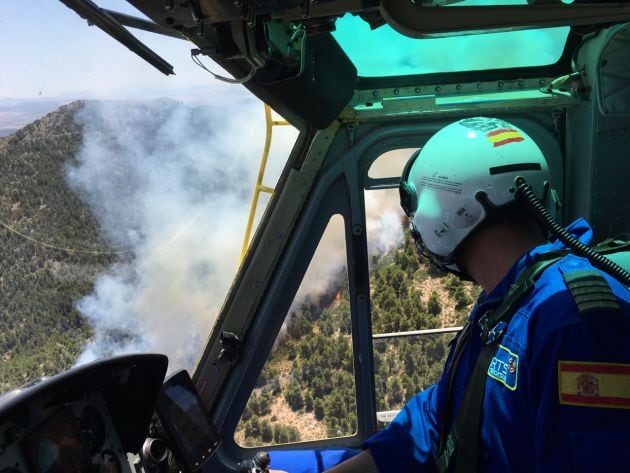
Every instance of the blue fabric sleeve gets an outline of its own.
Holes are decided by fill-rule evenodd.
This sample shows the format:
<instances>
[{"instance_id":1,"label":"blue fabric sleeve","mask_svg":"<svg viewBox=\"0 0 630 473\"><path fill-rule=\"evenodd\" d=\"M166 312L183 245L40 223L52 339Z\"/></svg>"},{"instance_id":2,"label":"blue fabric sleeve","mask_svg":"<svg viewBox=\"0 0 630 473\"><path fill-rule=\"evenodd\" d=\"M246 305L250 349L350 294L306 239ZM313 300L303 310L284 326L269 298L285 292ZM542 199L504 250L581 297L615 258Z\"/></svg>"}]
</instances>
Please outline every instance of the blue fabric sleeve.
<instances>
[{"instance_id":1,"label":"blue fabric sleeve","mask_svg":"<svg viewBox=\"0 0 630 473\"><path fill-rule=\"evenodd\" d=\"M375 434L365 442L364 447L369 449L381 473L399 473L407 471L422 472L433 472L435 467L433 458L438 449L439 433L437 410L437 385L433 385L422 392L415 395L403 408L387 428Z\"/></svg>"},{"instance_id":2,"label":"blue fabric sleeve","mask_svg":"<svg viewBox=\"0 0 630 473\"><path fill-rule=\"evenodd\" d=\"M269 452L271 461L270 468L285 471L289 473L319 473L336 465L350 458L358 453L358 450L341 448L339 449L305 450L274 450Z\"/></svg>"},{"instance_id":3,"label":"blue fabric sleeve","mask_svg":"<svg viewBox=\"0 0 630 473\"><path fill-rule=\"evenodd\" d=\"M436 420L437 384L412 397L388 427L372 436L365 442L364 447L369 448L381 473L401 473L407 471L434 472L433 456L438 449L439 433ZM350 449L324 450L270 450L271 468L287 471L291 473L319 473L357 454L357 450Z\"/></svg>"},{"instance_id":4,"label":"blue fabric sleeve","mask_svg":"<svg viewBox=\"0 0 630 473\"><path fill-rule=\"evenodd\" d=\"M630 317L618 313L592 312L580 316L580 321L548 334L533 355L528 375L529 398L534 426L535 471L627 471L630 460L630 410L608 406L572 405L562 402L560 393L569 389L561 384L559 362L570 363L613 364L630 368Z\"/></svg>"}]
</instances>

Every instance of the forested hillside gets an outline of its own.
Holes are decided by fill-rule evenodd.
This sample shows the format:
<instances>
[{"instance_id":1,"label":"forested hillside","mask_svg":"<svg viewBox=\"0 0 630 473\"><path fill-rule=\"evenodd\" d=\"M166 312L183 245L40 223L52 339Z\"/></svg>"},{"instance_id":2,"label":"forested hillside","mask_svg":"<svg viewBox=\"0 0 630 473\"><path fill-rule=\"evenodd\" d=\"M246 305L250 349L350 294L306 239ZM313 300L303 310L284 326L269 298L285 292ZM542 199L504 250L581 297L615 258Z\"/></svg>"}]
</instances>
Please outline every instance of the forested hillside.
<instances>
[{"instance_id":1,"label":"forested hillside","mask_svg":"<svg viewBox=\"0 0 630 473\"><path fill-rule=\"evenodd\" d=\"M90 335L90 328L74 306L74 302L80 297L91 292L94 279L114 258L110 255L98 254L110 250L99 235L97 224L86 207L66 185L64 167L73 160L81 140L81 131L74 122L74 114L82 105L79 101L66 106L23 128L14 134L0 139L0 297L0 392L22 384L34 378L53 374L71 366Z\"/></svg>"},{"instance_id":2,"label":"forested hillside","mask_svg":"<svg viewBox=\"0 0 630 473\"><path fill-rule=\"evenodd\" d=\"M254 446L329 438L353 434L356 429L356 409L349 302L347 288L341 285L334 300L318 305L310 301L289 315L286 328L259 379L238 426L236 438L241 445ZM403 245L386 255L372 259L371 277L372 333L391 333L462 325L478 291L475 286L438 271L423 258L419 259L413 242L407 234ZM438 380L446 357L449 341L454 337L453 333L374 340L374 353L377 412L385 412L400 409L405 400Z\"/></svg>"}]
</instances>

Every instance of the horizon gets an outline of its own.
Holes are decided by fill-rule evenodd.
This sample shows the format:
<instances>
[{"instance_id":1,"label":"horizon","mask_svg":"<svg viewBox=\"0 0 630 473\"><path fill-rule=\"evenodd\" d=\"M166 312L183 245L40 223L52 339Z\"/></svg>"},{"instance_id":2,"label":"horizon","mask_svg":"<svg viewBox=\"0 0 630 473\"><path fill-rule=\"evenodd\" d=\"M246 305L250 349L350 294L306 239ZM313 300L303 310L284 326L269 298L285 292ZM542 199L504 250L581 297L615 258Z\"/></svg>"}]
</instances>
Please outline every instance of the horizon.
<instances>
[{"instance_id":1,"label":"horizon","mask_svg":"<svg viewBox=\"0 0 630 473\"><path fill-rule=\"evenodd\" d=\"M132 34L174 66L175 76L166 76L95 26L89 26L85 20L58 0L32 0L28 2L12 2L5 6L0 22L0 41L7 46L3 51L3 60L8 66L0 79L0 101L70 101L78 99L122 99L176 97L208 101L213 101L224 96L229 89L231 94L254 96L243 87L231 86L214 79L191 61L189 52L194 45L189 42L133 29L129 29ZM124 0L97 0L100 7L144 18L145 16ZM224 73L220 67L209 60L210 66L219 73ZM30 31L38 31L36 38Z\"/></svg>"},{"instance_id":2,"label":"horizon","mask_svg":"<svg viewBox=\"0 0 630 473\"><path fill-rule=\"evenodd\" d=\"M165 99L223 108L226 114L232 114L241 104L259 100L244 87L218 81L191 61L189 52L193 43L129 28L132 34L174 66L176 75L166 76L95 26L89 26L86 20L58 0L32 0L28 2L11 2L6 5L0 20L0 43L10 46L4 49L2 57L8 66L0 77L0 137L9 135L62 106L77 100L151 101ZM96 0L100 7L144 18L145 16L124 0ZM225 73L220 67L208 59L208 66L219 73ZM261 110L259 123L265 118L261 101ZM30 31L38 31L36 38Z\"/></svg>"},{"instance_id":3,"label":"horizon","mask_svg":"<svg viewBox=\"0 0 630 473\"><path fill-rule=\"evenodd\" d=\"M180 103L190 106L218 107L229 102L234 105L235 101L240 106L258 100L251 94L236 94L228 97L225 93L217 99L200 97L194 93L194 88L187 94L150 97L90 97L86 98L76 97L50 97L18 98L0 98L0 138L11 135L26 126L36 121L66 105L76 102L95 102L128 104L129 103L150 103L162 101L167 102ZM254 122L260 124L264 117L261 101L261 113Z\"/></svg>"}]
</instances>

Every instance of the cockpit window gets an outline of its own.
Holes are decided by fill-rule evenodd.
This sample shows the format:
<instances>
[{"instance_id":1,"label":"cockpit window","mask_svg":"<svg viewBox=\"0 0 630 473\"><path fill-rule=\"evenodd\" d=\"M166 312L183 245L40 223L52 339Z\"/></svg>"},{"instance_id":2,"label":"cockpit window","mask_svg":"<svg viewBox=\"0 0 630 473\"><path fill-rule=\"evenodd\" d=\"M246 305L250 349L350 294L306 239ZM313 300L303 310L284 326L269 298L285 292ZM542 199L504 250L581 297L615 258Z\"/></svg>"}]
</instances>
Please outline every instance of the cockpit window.
<instances>
[{"instance_id":1,"label":"cockpit window","mask_svg":"<svg viewBox=\"0 0 630 473\"><path fill-rule=\"evenodd\" d=\"M167 99L75 101L0 138L0 351L4 362L0 366L0 393L40 377L47 376L94 359L131 352L156 352L168 354L170 370L192 369L236 271L242 238L264 141L264 112L263 105L249 98L229 112L216 105L190 104ZM282 163L297 135L293 127L276 130L278 140L271 149L264 185L275 187ZM0 110L0 117L17 129L20 110L39 112L37 99L18 100ZM268 199L265 194L259 202L261 210Z\"/></svg>"},{"instance_id":2,"label":"cockpit window","mask_svg":"<svg viewBox=\"0 0 630 473\"><path fill-rule=\"evenodd\" d=\"M402 35L387 25L371 30L369 25L357 16L348 14L336 21L336 31L332 34L357 68L360 77L385 77L437 73L461 72L522 67L543 66L553 64L560 59L569 33L569 27L537 29L437 38L415 39Z\"/></svg>"},{"instance_id":3,"label":"cockpit window","mask_svg":"<svg viewBox=\"0 0 630 473\"><path fill-rule=\"evenodd\" d=\"M357 430L356 393L353 358L348 278L345 247L344 220L340 215L333 215L320 241L269 357L259 377L235 432L235 440L240 446L253 447L353 436Z\"/></svg>"},{"instance_id":4,"label":"cockpit window","mask_svg":"<svg viewBox=\"0 0 630 473\"><path fill-rule=\"evenodd\" d=\"M478 292L478 287L440 271L418 254L408 228L408 221L399 205L399 195L396 183L391 183L393 174L402 172L402 166L415 149L408 148L388 151L376 159L369 168L368 175L377 185L365 191L366 228L370 266L370 294L377 428L381 429L387 426L409 398L438 381L448 352L448 345L464 323L468 312Z\"/></svg>"},{"instance_id":5,"label":"cockpit window","mask_svg":"<svg viewBox=\"0 0 630 473\"><path fill-rule=\"evenodd\" d=\"M405 165L410 157L417 149L410 148L405 149L397 149L385 153L372 163L368 170L368 177L372 179L397 178L401 175Z\"/></svg>"}]
</instances>

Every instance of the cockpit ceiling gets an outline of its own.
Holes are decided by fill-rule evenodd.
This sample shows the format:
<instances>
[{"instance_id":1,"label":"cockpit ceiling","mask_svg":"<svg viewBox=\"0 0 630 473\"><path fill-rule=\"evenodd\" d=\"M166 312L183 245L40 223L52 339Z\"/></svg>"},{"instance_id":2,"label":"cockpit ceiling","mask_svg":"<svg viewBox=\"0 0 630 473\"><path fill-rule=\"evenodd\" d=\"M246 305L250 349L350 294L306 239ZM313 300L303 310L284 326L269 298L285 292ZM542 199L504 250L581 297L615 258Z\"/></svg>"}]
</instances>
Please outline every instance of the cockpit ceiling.
<instances>
[{"instance_id":1,"label":"cockpit ceiling","mask_svg":"<svg viewBox=\"0 0 630 473\"><path fill-rule=\"evenodd\" d=\"M163 18L163 26L177 28L194 26L195 9L209 25L240 20L252 21L258 18L272 18L292 22L313 23L319 30L334 24L335 19L349 13L359 16L373 28L388 24L401 34L417 38L477 32L490 32L529 28L598 24L623 21L620 15L628 14L630 7L626 1L610 2L593 2L588 0L363 0L168 0L158 2L150 0L127 0L152 19Z\"/></svg>"},{"instance_id":2,"label":"cockpit ceiling","mask_svg":"<svg viewBox=\"0 0 630 473\"><path fill-rule=\"evenodd\" d=\"M298 64L306 41L299 40L302 33L308 38L331 33L361 78L387 77L548 66L557 63L563 56L572 27L579 27L582 33L589 31L587 26L630 21L630 2L606 3L582 0L493 0L166 0L159 2L148 0L128 0L149 17L161 28L182 34L200 47L201 54L209 56L231 72L230 64L244 77L255 68L259 70L254 80L270 83L285 79L304 72L304 64ZM275 72L263 74L260 69Z\"/></svg>"},{"instance_id":3,"label":"cockpit ceiling","mask_svg":"<svg viewBox=\"0 0 630 473\"><path fill-rule=\"evenodd\" d=\"M570 28L562 27L522 30L452 37L426 38L419 40L402 35L386 24L374 30L358 16L348 14L336 20L336 28L332 35L355 66L360 77L384 77L439 73L454 73L458 72L544 66L555 64L561 57L565 47Z\"/></svg>"},{"instance_id":4,"label":"cockpit ceiling","mask_svg":"<svg viewBox=\"0 0 630 473\"><path fill-rule=\"evenodd\" d=\"M604 3L579 0L567 5L561 0L350 0L161 0L128 0L152 21L145 21L144 29L178 34L194 43L193 59L216 62L253 93L298 127L307 126L320 129L328 126L347 104L357 89L430 84L434 80L446 83L557 76L569 73L573 47L582 35L604 25L630 21L630 2ZM61 0L165 73L173 72L169 64L134 38L129 38L125 26L139 27L130 20L99 9L89 0ZM434 65L409 44L420 45L441 60L448 56L456 58L451 64ZM503 61L492 60L483 65L484 48L504 50ZM391 50L406 51L395 66L380 58L391 58ZM463 44L473 47L470 53L460 51ZM387 37L388 33L397 35L400 44ZM541 41L554 44L541 51ZM484 39L477 42L469 35L478 35ZM444 42L430 44L436 37ZM444 46L456 42L457 48Z\"/></svg>"}]
</instances>

